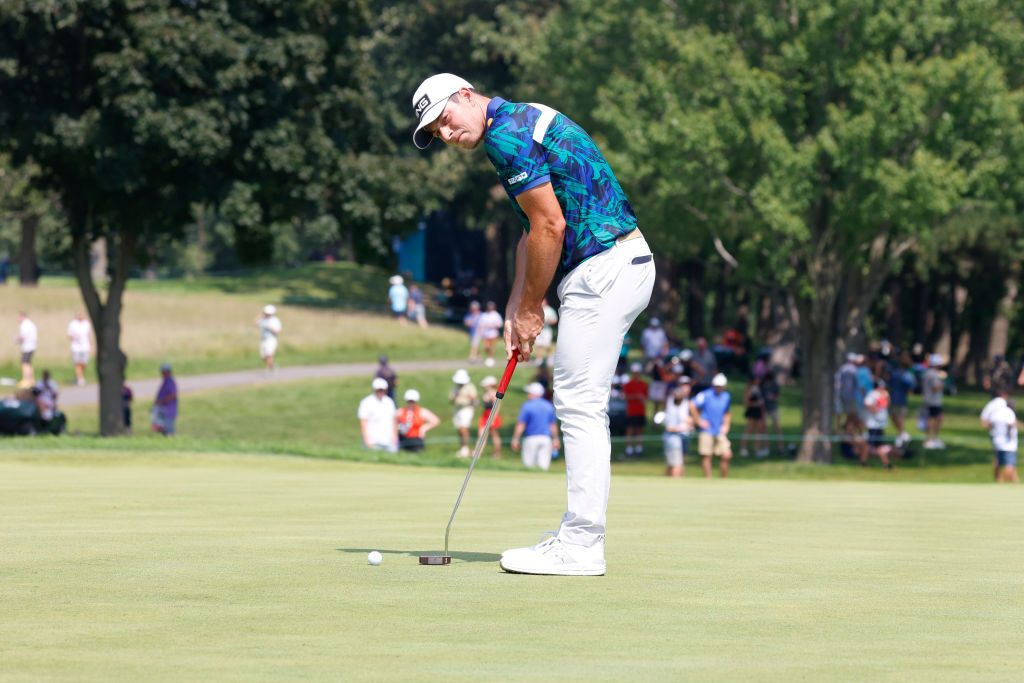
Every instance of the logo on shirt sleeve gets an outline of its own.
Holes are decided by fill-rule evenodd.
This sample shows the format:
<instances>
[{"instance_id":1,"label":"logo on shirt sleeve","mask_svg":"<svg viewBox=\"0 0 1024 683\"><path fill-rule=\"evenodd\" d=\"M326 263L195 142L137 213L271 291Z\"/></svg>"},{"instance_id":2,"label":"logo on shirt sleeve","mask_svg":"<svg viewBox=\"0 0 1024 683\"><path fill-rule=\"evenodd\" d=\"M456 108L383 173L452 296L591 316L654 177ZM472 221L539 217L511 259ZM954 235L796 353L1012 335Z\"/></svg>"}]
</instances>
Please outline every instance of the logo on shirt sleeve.
<instances>
[{"instance_id":1,"label":"logo on shirt sleeve","mask_svg":"<svg viewBox=\"0 0 1024 683\"><path fill-rule=\"evenodd\" d=\"M506 182L510 185L514 185L520 183L528 178L529 173L525 171L508 178Z\"/></svg>"}]
</instances>

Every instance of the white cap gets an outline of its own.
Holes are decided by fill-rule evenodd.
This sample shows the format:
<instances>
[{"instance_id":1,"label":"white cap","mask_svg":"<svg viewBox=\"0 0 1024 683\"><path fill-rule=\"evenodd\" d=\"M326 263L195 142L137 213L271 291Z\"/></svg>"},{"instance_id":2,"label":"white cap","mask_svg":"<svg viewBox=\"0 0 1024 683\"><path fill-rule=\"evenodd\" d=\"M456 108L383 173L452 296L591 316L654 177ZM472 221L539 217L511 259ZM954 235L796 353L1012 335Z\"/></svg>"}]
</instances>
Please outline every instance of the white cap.
<instances>
[{"instance_id":1,"label":"white cap","mask_svg":"<svg viewBox=\"0 0 1024 683\"><path fill-rule=\"evenodd\" d=\"M420 149L428 148L434 137L422 129L434 121L443 113L445 104L451 96L463 88L472 90L473 86L463 78L449 73L441 73L430 77L423 81L413 95L412 102L414 113L418 120L417 126L414 132L414 144Z\"/></svg>"},{"instance_id":2,"label":"white cap","mask_svg":"<svg viewBox=\"0 0 1024 683\"><path fill-rule=\"evenodd\" d=\"M404 397L404 401L411 401L418 402L420 399L420 393L414 389L410 389L405 392Z\"/></svg>"},{"instance_id":3,"label":"white cap","mask_svg":"<svg viewBox=\"0 0 1024 683\"><path fill-rule=\"evenodd\" d=\"M934 353L929 356L928 362L929 366L935 367L942 366L944 360L942 354Z\"/></svg>"},{"instance_id":4,"label":"white cap","mask_svg":"<svg viewBox=\"0 0 1024 683\"><path fill-rule=\"evenodd\" d=\"M485 387L490 386L497 386L498 382L497 378L493 376L485 376L481 381L481 386Z\"/></svg>"},{"instance_id":5,"label":"white cap","mask_svg":"<svg viewBox=\"0 0 1024 683\"><path fill-rule=\"evenodd\" d=\"M532 382L525 387L525 391L528 395L533 396L541 396L545 393L543 385L538 382Z\"/></svg>"},{"instance_id":6,"label":"white cap","mask_svg":"<svg viewBox=\"0 0 1024 683\"><path fill-rule=\"evenodd\" d=\"M727 384L727 379L725 375L721 373L717 373L714 377L712 381L712 387L725 387Z\"/></svg>"},{"instance_id":7,"label":"white cap","mask_svg":"<svg viewBox=\"0 0 1024 683\"><path fill-rule=\"evenodd\" d=\"M405 281L401 275L395 275L389 278L389 283L393 285L401 284Z\"/></svg>"},{"instance_id":8,"label":"white cap","mask_svg":"<svg viewBox=\"0 0 1024 683\"><path fill-rule=\"evenodd\" d=\"M382 378L378 377L373 379L372 384L372 388L375 390L388 390L388 382Z\"/></svg>"},{"instance_id":9,"label":"white cap","mask_svg":"<svg viewBox=\"0 0 1024 683\"><path fill-rule=\"evenodd\" d=\"M266 315L274 315L276 312L276 308L273 304L269 304L263 307L263 313Z\"/></svg>"},{"instance_id":10,"label":"white cap","mask_svg":"<svg viewBox=\"0 0 1024 683\"><path fill-rule=\"evenodd\" d=\"M630 365L630 372L635 373L641 373L643 370L643 366L641 363L635 362Z\"/></svg>"},{"instance_id":11,"label":"white cap","mask_svg":"<svg viewBox=\"0 0 1024 683\"><path fill-rule=\"evenodd\" d=\"M679 356L682 361L688 361L692 359L694 354L692 350L685 349L680 352Z\"/></svg>"},{"instance_id":12,"label":"white cap","mask_svg":"<svg viewBox=\"0 0 1024 683\"><path fill-rule=\"evenodd\" d=\"M467 384L471 381L468 372L464 369L459 369L453 374L452 381L457 384Z\"/></svg>"}]
</instances>

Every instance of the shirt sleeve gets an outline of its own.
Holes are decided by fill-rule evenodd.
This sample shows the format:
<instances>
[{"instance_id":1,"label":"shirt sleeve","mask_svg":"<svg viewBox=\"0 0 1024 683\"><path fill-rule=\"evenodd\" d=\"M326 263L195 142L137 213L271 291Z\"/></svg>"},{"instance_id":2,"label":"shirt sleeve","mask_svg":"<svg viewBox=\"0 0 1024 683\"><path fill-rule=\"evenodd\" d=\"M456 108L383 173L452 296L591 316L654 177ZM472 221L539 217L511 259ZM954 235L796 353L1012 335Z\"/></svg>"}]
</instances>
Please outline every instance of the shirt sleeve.
<instances>
[{"instance_id":1,"label":"shirt sleeve","mask_svg":"<svg viewBox=\"0 0 1024 683\"><path fill-rule=\"evenodd\" d=\"M550 181L550 169L547 162L545 148L532 139L533 122L524 121L520 124L512 116L496 130L491 131L486 149L489 158L495 168L501 183L511 196L516 196L528 190Z\"/></svg>"}]
</instances>

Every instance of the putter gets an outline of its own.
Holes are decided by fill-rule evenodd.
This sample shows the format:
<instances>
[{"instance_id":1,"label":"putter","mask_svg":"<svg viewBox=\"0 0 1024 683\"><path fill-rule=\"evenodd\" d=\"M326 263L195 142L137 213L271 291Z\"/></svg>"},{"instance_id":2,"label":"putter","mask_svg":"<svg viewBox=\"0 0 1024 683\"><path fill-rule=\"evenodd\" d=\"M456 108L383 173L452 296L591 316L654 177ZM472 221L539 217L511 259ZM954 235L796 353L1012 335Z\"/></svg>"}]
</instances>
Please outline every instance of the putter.
<instances>
[{"instance_id":1,"label":"putter","mask_svg":"<svg viewBox=\"0 0 1024 683\"><path fill-rule=\"evenodd\" d=\"M424 565L448 565L452 562L449 553L449 536L454 519L462 500L472 473L486 443L492 423L495 419L517 363L517 357L515 353L508 363L497 388L494 405L491 409L487 420L479 435L468 470L450 516L445 532L443 555L419 555L419 564Z\"/></svg>"}]
</instances>

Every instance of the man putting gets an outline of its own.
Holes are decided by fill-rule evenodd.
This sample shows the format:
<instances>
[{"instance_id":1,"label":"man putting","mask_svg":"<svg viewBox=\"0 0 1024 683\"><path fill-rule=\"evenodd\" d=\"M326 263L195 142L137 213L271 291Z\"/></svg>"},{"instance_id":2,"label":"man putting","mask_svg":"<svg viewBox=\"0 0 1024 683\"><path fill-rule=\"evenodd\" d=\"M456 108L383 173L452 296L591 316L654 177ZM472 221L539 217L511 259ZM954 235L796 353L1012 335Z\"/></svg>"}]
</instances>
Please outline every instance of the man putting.
<instances>
[{"instance_id":1,"label":"man putting","mask_svg":"<svg viewBox=\"0 0 1024 683\"><path fill-rule=\"evenodd\" d=\"M622 338L650 300L655 274L652 253L637 227L637 219L612 170L588 134L566 116L541 104L515 103L478 94L466 80L451 74L437 74L423 81L411 100L418 120L414 136L415 145L424 150L436 136L449 145L472 151L482 144L525 229L516 251L514 284L506 309L504 333L507 357L517 354L520 361L529 360L535 340L545 324L542 303L560 261L562 276L557 292L561 303L559 344L554 357L554 404L562 427L566 464L568 505L557 533L534 546L504 551L500 564L504 570L516 573L558 575L603 575L607 569L604 556L606 513L610 482L610 441L607 412L610 388Z\"/></svg>"}]
</instances>

